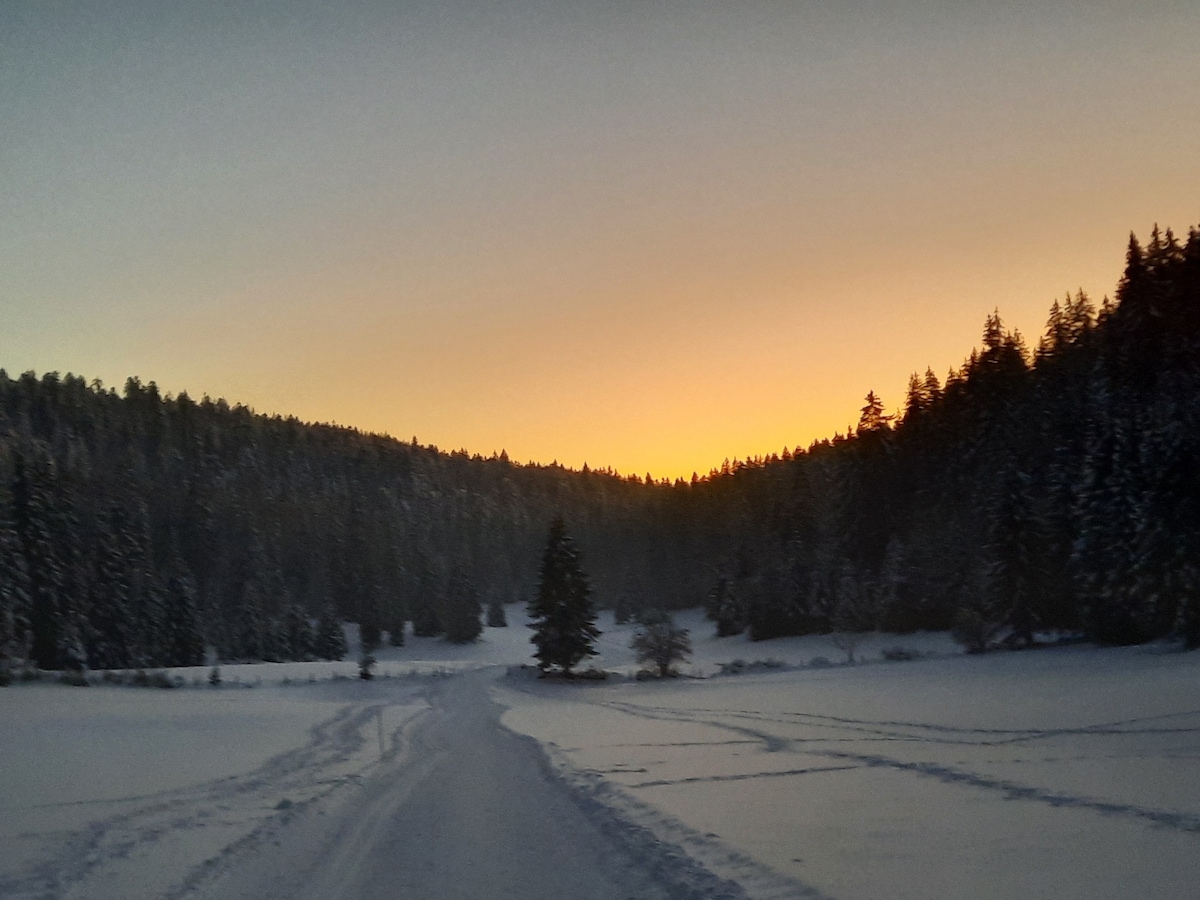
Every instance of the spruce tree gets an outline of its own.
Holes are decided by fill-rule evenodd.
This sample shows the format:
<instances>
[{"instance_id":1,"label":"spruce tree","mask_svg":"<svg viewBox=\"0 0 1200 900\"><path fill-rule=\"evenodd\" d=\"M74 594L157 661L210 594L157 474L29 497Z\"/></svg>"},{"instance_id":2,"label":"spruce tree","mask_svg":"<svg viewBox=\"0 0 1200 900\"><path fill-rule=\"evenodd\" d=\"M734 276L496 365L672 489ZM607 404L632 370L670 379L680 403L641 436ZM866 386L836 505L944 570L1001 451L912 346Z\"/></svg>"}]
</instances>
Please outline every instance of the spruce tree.
<instances>
[{"instance_id":1,"label":"spruce tree","mask_svg":"<svg viewBox=\"0 0 1200 900\"><path fill-rule=\"evenodd\" d=\"M722 573L708 595L706 606L706 615L716 623L716 636L723 637L740 634L745 629L745 612L741 600L733 586L731 578Z\"/></svg>"},{"instance_id":2,"label":"spruce tree","mask_svg":"<svg viewBox=\"0 0 1200 900\"><path fill-rule=\"evenodd\" d=\"M129 565L130 608L133 628L133 664L140 667L166 666L167 654L166 595L155 568L149 513L145 504L138 503L133 516L123 521L123 530L118 536L122 555Z\"/></svg>"},{"instance_id":3,"label":"spruce tree","mask_svg":"<svg viewBox=\"0 0 1200 900\"><path fill-rule=\"evenodd\" d=\"M15 532L5 518L0 518L0 686L8 683L13 664L25 658L28 639L29 579L19 541Z\"/></svg>"},{"instance_id":4,"label":"spruce tree","mask_svg":"<svg viewBox=\"0 0 1200 900\"><path fill-rule=\"evenodd\" d=\"M15 529L23 551L29 578L29 624L31 635L31 658L35 665L44 669L60 669L66 662L65 649L69 611L64 585L65 573L53 525L54 515L52 495L54 478L53 463L50 459L35 458L31 463L17 455L12 491Z\"/></svg>"},{"instance_id":5,"label":"spruce tree","mask_svg":"<svg viewBox=\"0 0 1200 900\"><path fill-rule=\"evenodd\" d=\"M370 590L367 597L363 600L359 623L360 645L361 652L365 655L373 653L382 644L382 629L379 610L378 589Z\"/></svg>"},{"instance_id":6,"label":"spruce tree","mask_svg":"<svg viewBox=\"0 0 1200 900\"><path fill-rule=\"evenodd\" d=\"M414 635L420 637L433 637L443 633L444 628L436 607L426 596L419 601L413 612L412 622Z\"/></svg>"},{"instance_id":7,"label":"spruce tree","mask_svg":"<svg viewBox=\"0 0 1200 900\"><path fill-rule=\"evenodd\" d=\"M487 626L495 628L503 627L507 627L507 621L505 608L503 602L498 598L493 598L489 603L487 609Z\"/></svg>"},{"instance_id":8,"label":"spruce tree","mask_svg":"<svg viewBox=\"0 0 1200 900\"><path fill-rule=\"evenodd\" d=\"M1011 640L1022 647L1032 644L1040 606L1040 550L1044 542L1033 512L1029 476L1019 471L1011 461L1003 477L991 513L990 541L987 548L989 560L986 575L996 608L1007 608L1006 623L1012 629Z\"/></svg>"},{"instance_id":9,"label":"spruce tree","mask_svg":"<svg viewBox=\"0 0 1200 900\"><path fill-rule=\"evenodd\" d=\"M472 583L464 576L457 576L450 584L443 606L443 622L445 629L445 640L458 644L474 642L482 632L480 617L482 611L477 591Z\"/></svg>"},{"instance_id":10,"label":"spruce tree","mask_svg":"<svg viewBox=\"0 0 1200 900\"><path fill-rule=\"evenodd\" d=\"M313 658L315 642L315 633L311 623L301 606L293 601L288 607L285 613L284 625L290 652L290 659L300 661L307 661Z\"/></svg>"},{"instance_id":11,"label":"spruce tree","mask_svg":"<svg viewBox=\"0 0 1200 900\"><path fill-rule=\"evenodd\" d=\"M205 647L199 624L197 609L197 590L195 580L177 552L168 563L165 574L165 608L164 631L166 656L164 663L171 666L194 666L203 665L205 661Z\"/></svg>"},{"instance_id":12,"label":"spruce tree","mask_svg":"<svg viewBox=\"0 0 1200 900\"><path fill-rule=\"evenodd\" d=\"M529 610L534 632L531 640L537 648L535 656L543 673L555 668L568 677L583 658L596 655L593 643L600 633L595 624L595 613L592 606L588 581L580 566L578 556L561 516L556 516L552 523L543 557L537 595Z\"/></svg>"},{"instance_id":13,"label":"spruce tree","mask_svg":"<svg viewBox=\"0 0 1200 900\"><path fill-rule=\"evenodd\" d=\"M263 661L268 650L269 638L267 632L269 624L264 613L262 589L257 577L251 577L243 583L240 603L236 611L233 632L233 656L238 659L250 661Z\"/></svg>"},{"instance_id":14,"label":"spruce tree","mask_svg":"<svg viewBox=\"0 0 1200 900\"><path fill-rule=\"evenodd\" d=\"M87 654L89 667L102 670L127 668L132 665L134 619L131 609L130 561L124 556L118 536L124 532L126 525L125 511L118 505L114 504L100 529L94 553L91 582L89 586Z\"/></svg>"},{"instance_id":15,"label":"spruce tree","mask_svg":"<svg viewBox=\"0 0 1200 900\"><path fill-rule=\"evenodd\" d=\"M332 604L326 602L319 619L315 641L314 653L319 659L339 661L346 655L347 649L344 631L339 618Z\"/></svg>"}]
</instances>

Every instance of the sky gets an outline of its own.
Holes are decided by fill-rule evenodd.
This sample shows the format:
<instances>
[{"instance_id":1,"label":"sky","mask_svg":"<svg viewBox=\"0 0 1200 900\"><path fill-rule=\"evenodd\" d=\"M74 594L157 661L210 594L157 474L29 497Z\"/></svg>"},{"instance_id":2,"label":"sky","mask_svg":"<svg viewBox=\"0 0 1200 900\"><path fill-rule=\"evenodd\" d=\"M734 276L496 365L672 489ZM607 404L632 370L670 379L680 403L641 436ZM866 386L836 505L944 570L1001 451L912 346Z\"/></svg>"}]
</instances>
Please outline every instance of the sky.
<instances>
[{"instance_id":1,"label":"sky","mask_svg":"<svg viewBox=\"0 0 1200 900\"><path fill-rule=\"evenodd\" d=\"M1035 344L1052 301L1081 288L1098 299L1116 287L1130 230L1146 237L1155 221L1182 234L1200 221L1200 5L1190 2L1004 2L908 0L838 2L555 0L270 3L5 0L0 5L0 364L10 373L68 371L118 387L132 374L174 393L219 396L268 412L352 426L451 449L673 478L829 436L855 422L868 389L898 409L910 372L956 367L977 343L992 309Z\"/></svg>"}]
</instances>

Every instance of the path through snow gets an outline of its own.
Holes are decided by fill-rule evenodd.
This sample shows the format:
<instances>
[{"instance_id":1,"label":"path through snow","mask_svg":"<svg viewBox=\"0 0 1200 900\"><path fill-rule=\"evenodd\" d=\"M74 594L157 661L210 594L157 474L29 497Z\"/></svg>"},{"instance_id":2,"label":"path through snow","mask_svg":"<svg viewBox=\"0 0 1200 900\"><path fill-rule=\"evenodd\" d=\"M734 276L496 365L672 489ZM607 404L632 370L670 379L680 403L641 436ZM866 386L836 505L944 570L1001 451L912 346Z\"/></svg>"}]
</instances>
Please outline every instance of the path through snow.
<instances>
[{"instance_id":1,"label":"path through snow","mask_svg":"<svg viewBox=\"0 0 1200 900\"><path fill-rule=\"evenodd\" d=\"M547 764L544 753L532 739L512 733L499 724L501 709L489 698L488 685L499 675L496 669L431 681L427 699L431 707L406 729L403 751L366 778L353 794L304 812L292 823L226 866L222 873L186 896L199 900L273 897L306 900L425 898L476 900L602 900L678 898L744 898L743 890L701 868L677 848L656 839L649 831L614 816L606 806L570 789Z\"/></svg>"}]
</instances>

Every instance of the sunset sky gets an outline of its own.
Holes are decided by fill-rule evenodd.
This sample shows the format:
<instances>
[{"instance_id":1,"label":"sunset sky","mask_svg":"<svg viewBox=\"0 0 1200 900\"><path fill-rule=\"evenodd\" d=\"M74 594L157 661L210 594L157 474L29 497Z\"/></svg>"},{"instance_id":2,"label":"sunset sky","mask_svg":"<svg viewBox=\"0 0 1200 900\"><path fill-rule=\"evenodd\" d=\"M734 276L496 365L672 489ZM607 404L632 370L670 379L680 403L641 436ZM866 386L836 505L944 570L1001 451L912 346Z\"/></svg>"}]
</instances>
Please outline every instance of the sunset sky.
<instances>
[{"instance_id":1,"label":"sunset sky","mask_svg":"<svg viewBox=\"0 0 1200 900\"><path fill-rule=\"evenodd\" d=\"M331 421L454 449L673 477L830 435L855 420L868 388L898 408L909 373L931 365L941 378L978 343L984 318L993 308L1035 343L1052 300L1081 287L1098 298L1114 289L1130 229L1145 237L1155 221L1184 233L1200 216L1200 3L1190 2L845 2L492 0L370 3L67 2L0 2L0 363L8 372L60 370L120 386L128 376L310 420Z\"/></svg>"}]
</instances>

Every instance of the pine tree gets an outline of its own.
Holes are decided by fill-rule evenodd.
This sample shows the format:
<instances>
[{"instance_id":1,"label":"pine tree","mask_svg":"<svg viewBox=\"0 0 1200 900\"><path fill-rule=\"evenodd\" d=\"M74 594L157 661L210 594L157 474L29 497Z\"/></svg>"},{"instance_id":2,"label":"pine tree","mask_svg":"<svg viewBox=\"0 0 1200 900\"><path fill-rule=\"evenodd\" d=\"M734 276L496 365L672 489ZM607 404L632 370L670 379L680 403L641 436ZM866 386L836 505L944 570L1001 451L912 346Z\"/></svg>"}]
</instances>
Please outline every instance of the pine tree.
<instances>
[{"instance_id":1,"label":"pine tree","mask_svg":"<svg viewBox=\"0 0 1200 900\"><path fill-rule=\"evenodd\" d=\"M0 687L9 682L12 665L25 658L29 641L28 628L29 578L19 540L6 517L0 517Z\"/></svg>"},{"instance_id":2,"label":"pine tree","mask_svg":"<svg viewBox=\"0 0 1200 900\"><path fill-rule=\"evenodd\" d=\"M910 376L909 382L906 392L903 421L905 425L912 426L930 406L930 401L923 381L914 371Z\"/></svg>"},{"instance_id":3,"label":"pine tree","mask_svg":"<svg viewBox=\"0 0 1200 900\"><path fill-rule=\"evenodd\" d=\"M1005 620L1012 630L1012 641L1022 646L1031 645L1041 603L1040 591L1042 584L1040 559L1044 538L1034 513L1030 477L1019 470L1015 460L1010 460L991 511L990 536L986 574L995 607L1008 610Z\"/></svg>"},{"instance_id":4,"label":"pine tree","mask_svg":"<svg viewBox=\"0 0 1200 900\"><path fill-rule=\"evenodd\" d=\"M388 642L391 647L403 647L405 644L405 638L406 620L402 614L396 614L388 620L386 631L388 635Z\"/></svg>"},{"instance_id":5,"label":"pine tree","mask_svg":"<svg viewBox=\"0 0 1200 900\"><path fill-rule=\"evenodd\" d=\"M539 668L544 672L556 668L569 678L574 667L584 658L595 655L594 642L600 633L595 624L595 614L590 601L590 589L587 579L580 566L578 556L561 516L556 516L552 523L543 557L537 595L529 610L534 632L531 640L535 645Z\"/></svg>"},{"instance_id":6,"label":"pine tree","mask_svg":"<svg viewBox=\"0 0 1200 900\"><path fill-rule=\"evenodd\" d=\"M716 636L723 637L740 634L745 629L745 611L743 605L728 576L719 575L717 582L709 592L706 607L707 616L716 623Z\"/></svg>"},{"instance_id":7,"label":"pine tree","mask_svg":"<svg viewBox=\"0 0 1200 900\"><path fill-rule=\"evenodd\" d=\"M93 570L89 587L87 653L89 666L94 669L117 669L130 667L133 663L133 619L131 607L131 562L126 558L119 538L127 529L126 513L120 505L114 503L101 528L93 555Z\"/></svg>"},{"instance_id":8,"label":"pine tree","mask_svg":"<svg viewBox=\"0 0 1200 900\"><path fill-rule=\"evenodd\" d=\"M263 608L264 600L261 586L257 578L251 577L243 583L240 603L237 608L233 625L233 656L238 659L260 661L264 659L268 650L267 621Z\"/></svg>"},{"instance_id":9,"label":"pine tree","mask_svg":"<svg viewBox=\"0 0 1200 900\"><path fill-rule=\"evenodd\" d=\"M50 459L36 458L31 462L17 455L12 491L15 529L23 551L29 578L29 624L31 635L30 656L35 665L44 669L60 669L67 663L67 650L70 610L65 591L66 575L58 546L52 497L54 477L53 464Z\"/></svg>"},{"instance_id":10,"label":"pine tree","mask_svg":"<svg viewBox=\"0 0 1200 900\"><path fill-rule=\"evenodd\" d=\"M312 624L301 606L293 601L288 607L285 613L284 626L291 659L299 661L307 661L314 657L316 637Z\"/></svg>"},{"instance_id":11,"label":"pine tree","mask_svg":"<svg viewBox=\"0 0 1200 900\"><path fill-rule=\"evenodd\" d=\"M504 605L499 598L493 598L489 603L487 609L487 626L495 628L503 627L507 627L506 611Z\"/></svg>"},{"instance_id":12,"label":"pine tree","mask_svg":"<svg viewBox=\"0 0 1200 900\"><path fill-rule=\"evenodd\" d=\"M458 644L474 642L482 632L480 617L482 611L477 591L472 583L464 576L460 575L451 581L443 606L443 622L445 629L445 640Z\"/></svg>"},{"instance_id":13,"label":"pine tree","mask_svg":"<svg viewBox=\"0 0 1200 900\"><path fill-rule=\"evenodd\" d=\"M336 611L330 603L326 603L319 619L315 641L314 653L319 659L330 660L341 660L347 654L347 648L344 631Z\"/></svg>"},{"instance_id":14,"label":"pine tree","mask_svg":"<svg viewBox=\"0 0 1200 900\"><path fill-rule=\"evenodd\" d=\"M1152 636L1152 612L1149 602L1138 591L1136 558L1137 526L1142 516L1142 493L1138 487L1137 452L1132 422L1110 410L1101 425L1084 469L1085 482L1080 491L1079 532L1072 555L1072 563L1080 589L1085 627L1091 637L1103 643L1130 644L1142 642Z\"/></svg>"},{"instance_id":15,"label":"pine tree","mask_svg":"<svg viewBox=\"0 0 1200 900\"><path fill-rule=\"evenodd\" d=\"M205 647L198 620L196 582L181 557L175 552L168 564L165 573L165 617L164 621L166 658L163 663L170 666L194 666L203 665L205 661Z\"/></svg>"},{"instance_id":16,"label":"pine tree","mask_svg":"<svg viewBox=\"0 0 1200 900\"><path fill-rule=\"evenodd\" d=\"M444 628L436 607L426 595L418 603L413 612L412 624L414 636L423 637L433 637L443 633Z\"/></svg>"},{"instance_id":17,"label":"pine tree","mask_svg":"<svg viewBox=\"0 0 1200 900\"><path fill-rule=\"evenodd\" d=\"M361 603L361 608L359 628L361 652L365 655L371 654L380 647L382 640L382 627L380 617L379 589L368 590L368 595Z\"/></svg>"},{"instance_id":18,"label":"pine tree","mask_svg":"<svg viewBox=\"0 0 1200 900\"><path fill-rule=\"evenodd\" d=\"M133 664L140 667L162 666L166 664L167 655L166 596L155 569L149 513L145 504L139 503L133 516L123 522L124 530L118 534L122 555L129 565L130 608L133 626Z\"/></svg>"},{"instance_id":19,"label":"pine tree","mask_svg":"<svg viewBox=\"0 0 1200 900\"><path fill-rule=\"evenodd\" d=\"M884 414L884 407L882 401L876 396L872 389L865 398L865 405L860 412L860 418L857 429L859 433L879 430L886 427L892 417Z\"/></svg>"}]
</instances>

